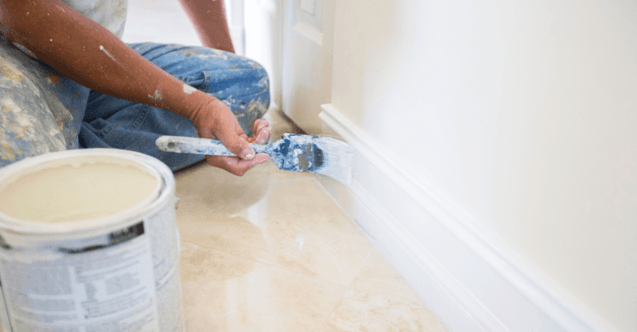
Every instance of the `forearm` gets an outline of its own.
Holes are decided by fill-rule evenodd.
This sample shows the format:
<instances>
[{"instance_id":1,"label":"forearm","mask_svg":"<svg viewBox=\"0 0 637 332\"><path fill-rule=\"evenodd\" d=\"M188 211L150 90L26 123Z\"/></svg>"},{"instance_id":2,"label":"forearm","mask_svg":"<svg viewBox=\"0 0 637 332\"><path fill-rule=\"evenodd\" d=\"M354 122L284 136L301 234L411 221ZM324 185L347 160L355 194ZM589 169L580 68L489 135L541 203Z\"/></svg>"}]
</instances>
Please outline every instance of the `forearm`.
<instances>
[{"instance_id":1,"label":"forearm","mask_svg":"<svg viewBox=\"0 0 637 332\"><path fill-rule=\"evenodd\" d=\"M24 46L31 51L40 59L58 71L81 84L100 92L116 97L165 109L190 118L192 113L210 103L213 98L202 92L184 89L184 84L139 55L106 29L75 11L57 0L41 0L31 1L16 0L2 2L2 14L0 21L3 32L11 40Z\"/></svg>"},{"instance_id":2,"label":"forearm","mask_svg":"<svg viewBox=\"0 0 637 332\"><path fill-rule=\"evenodd\" d=\"M201 41L203 46L228 51L234 53L234 49L230 35L223 0L179 0L183 9L189 17Z\"/></svg>"}]
</instances>

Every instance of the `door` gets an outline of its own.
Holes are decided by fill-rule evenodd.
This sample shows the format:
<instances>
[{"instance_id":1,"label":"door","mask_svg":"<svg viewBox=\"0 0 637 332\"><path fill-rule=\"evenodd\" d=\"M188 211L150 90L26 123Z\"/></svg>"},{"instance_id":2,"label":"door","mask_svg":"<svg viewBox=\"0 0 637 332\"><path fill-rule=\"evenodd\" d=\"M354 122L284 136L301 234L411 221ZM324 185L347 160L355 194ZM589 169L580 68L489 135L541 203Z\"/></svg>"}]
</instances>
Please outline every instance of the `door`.
<instances>
[{"instance_id":1,"label":"door","mask_svg":"<svg viewBox=\"0 0 637 332\"><path fill-rule=\"evenodd\" d=\"M310 134L320 134L322 126L321 120L317 117L321 110L320 104L330 103L331 97L332 67L333 32L334 26L335 0L284 0L283 58L282 69L282 111L300 127Z\"/></svg>"}]
</instances>

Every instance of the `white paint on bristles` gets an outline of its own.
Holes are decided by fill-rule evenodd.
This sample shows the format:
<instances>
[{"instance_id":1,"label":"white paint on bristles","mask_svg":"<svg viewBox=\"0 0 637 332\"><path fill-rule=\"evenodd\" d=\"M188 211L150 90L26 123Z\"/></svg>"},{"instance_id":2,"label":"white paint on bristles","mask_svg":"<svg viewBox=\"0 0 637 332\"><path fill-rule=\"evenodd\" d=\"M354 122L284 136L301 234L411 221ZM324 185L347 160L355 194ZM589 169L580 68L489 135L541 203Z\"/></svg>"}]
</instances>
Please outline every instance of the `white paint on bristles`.
<instances>
[{"instance_id":1,"label":"white paint on bristles","mask_svg":"<svg viewBox=\"0 0 637 332\"><path fill-rule=\"evenodd\" d=\"M325 175L335 179L347 186L351 183L353 177L354 161L354 150L348 143L335 139L327 137L321 137L313 140L314 147L323 150L323 165L315 173Z\"/></svg>"}]
</instances>

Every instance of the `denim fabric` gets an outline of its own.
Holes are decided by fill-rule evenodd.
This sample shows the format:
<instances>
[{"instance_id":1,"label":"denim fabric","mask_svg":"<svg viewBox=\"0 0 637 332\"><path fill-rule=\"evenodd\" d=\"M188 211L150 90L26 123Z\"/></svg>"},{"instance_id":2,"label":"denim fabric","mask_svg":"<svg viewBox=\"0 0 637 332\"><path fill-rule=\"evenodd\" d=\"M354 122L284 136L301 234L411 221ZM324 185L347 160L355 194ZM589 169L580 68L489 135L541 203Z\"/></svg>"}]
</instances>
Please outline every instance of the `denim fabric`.
<instances>
[{"instance_id":1,"label":"denim fabric","mask_svg":"<svg viewBox=\"0 0 637 332\"><path fill-rule=\"evenodd\" d=\"M176 78L223 101L232 111L246 134L252 135L252 124L266 113L270 101L268 77L266 71L257 63L231 53L202 47L189 47L178 45L168 45L149 43L128 45L134 50ZM174 170L178 169L204 159L202 155L178 154L160 151L155 145L155 140L162 135L198 137L193 125L185 118L165 110L112 97L91 90L80 134L80 145L85 148L100 147L110 147L136 151L151 155L161 160Z\"/></svg>"},{"instance_id":2,"label":"denim fabric","mask_svg":"<svg viewBox=\"0 0 637 332\"><path fill-rule=\"evenodd\" d=\"M142 104L138 104L92 91L70 80L61 78L55 85L55 90L44 98L47 105L58 103L64 104L66 112L71 114L64 123L57 121L56 128L51 127L49 131L37 133L43 137L54 133L58 139L64 134L67 148L79 147L84 148L114 148L138 151L155 157L161 160L174 170L184 167L204 159L202 155L179 154L163 152L156 147L154 142L161 135L187 136L196 137L197 133L193 125L185 118L161 109ZM251 135L254 122L265 114L270 102L268 77L266 71L257 63L231 53L202 47L192 47L147 43L128 45L134 50L176 78L223 101L232 111L246 134ZM28 150L30 142L20 145L26 149L22 155L15 158L0 159L0 167L29 155L44 153L49 151L37 151L33 154ZM6 97L13 99L13 94L5 91L0 83L0 101ZM31 97L40 97L43 87L29 92ZM10 62L14 62L14 57L1 57ZM47 108L42 106L45 113Z\"/></svg>"}]
</instances>

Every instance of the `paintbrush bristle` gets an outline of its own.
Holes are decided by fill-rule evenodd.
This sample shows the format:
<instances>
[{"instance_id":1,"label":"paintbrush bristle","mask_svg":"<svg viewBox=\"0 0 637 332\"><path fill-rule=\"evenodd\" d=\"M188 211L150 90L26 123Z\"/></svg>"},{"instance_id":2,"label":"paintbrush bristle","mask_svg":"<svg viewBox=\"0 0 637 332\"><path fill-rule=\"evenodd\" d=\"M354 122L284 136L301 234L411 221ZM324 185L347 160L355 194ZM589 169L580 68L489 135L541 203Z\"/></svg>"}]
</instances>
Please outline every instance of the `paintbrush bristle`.
<instances>
[{"instance_id":1,"label":"paintbrush bristle","mask_svg":"<svg viewBox=\"0 0 637 332\"><path fill-rule=\"evenodd\" d=\"M274 153L270 154L272 161L282 170L317 173L331 177L347 186L352 182L353 170L354 150L350 145L344 142L328 137L288 134L284 134L281 139L272 144L272 150Z\"/></svg>"},{"instance_id":2,"label":"paintbrush bristle","mask_svg":"<svg viewBox=\"0 0 637 332\"><path fill-rule=\"evenodd\" d=\"M313 140L314 144L314 161L317 165L315 167L315 173L325 175L334 178L346 186L352 182L354 163L354 149L347 143L327 137L319 137ZM323 165L318 165L320 159Z\"/></svg>"}]
</instances>

